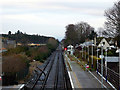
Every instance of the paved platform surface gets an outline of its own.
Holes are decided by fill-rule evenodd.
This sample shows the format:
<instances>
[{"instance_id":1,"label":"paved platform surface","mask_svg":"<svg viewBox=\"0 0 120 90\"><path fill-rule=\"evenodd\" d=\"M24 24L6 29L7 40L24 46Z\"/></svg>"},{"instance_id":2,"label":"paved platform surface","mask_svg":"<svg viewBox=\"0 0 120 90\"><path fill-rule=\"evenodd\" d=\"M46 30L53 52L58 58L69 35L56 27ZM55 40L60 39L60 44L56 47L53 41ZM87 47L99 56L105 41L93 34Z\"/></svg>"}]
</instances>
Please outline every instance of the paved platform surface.
<instances>
[{"instance_id":1,"label":"paved platform surface","mask_svg":"<svg viewBox=\"0 0 120 90\"><path fill-rule=\"evenodd\" d=\"M101 88L101 82L100 84L101 78L98 74L97 76L97 74L94 70L94 72L91 73L93 74L89 73L91 72L85 71L82 69L81 68L79 64L75 61L72 61L66 58L65 59L69 64L69 68L70 66L71 70L69 70L72 80L74 88ZM106 88L112 88L109 84L104 81L104 88L108 87ZM96 76L97 78L98 79L95 78Z\"/></svg>"},{"instance_id":2,"label":"paved platform surface","mask_svg":"<svg viewBox=\"0 0 120 90\"><path fill-rule=\"evenodd\" d=\"M3 86L1 87L0 85L0 90L20 90L20 87L24 84L18 84L20 85L15 85L7 86Z\"/></svg>"}]
</instances>

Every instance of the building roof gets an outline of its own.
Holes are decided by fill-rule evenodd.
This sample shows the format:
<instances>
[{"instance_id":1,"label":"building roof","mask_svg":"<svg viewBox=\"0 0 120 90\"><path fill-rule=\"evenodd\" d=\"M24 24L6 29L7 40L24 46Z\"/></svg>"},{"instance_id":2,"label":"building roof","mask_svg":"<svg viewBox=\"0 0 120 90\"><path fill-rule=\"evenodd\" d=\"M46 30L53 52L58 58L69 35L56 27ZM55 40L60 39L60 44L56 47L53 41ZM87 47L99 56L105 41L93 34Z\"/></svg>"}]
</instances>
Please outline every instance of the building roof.
<instances>
[{"instance_id":1,"label":"building roof","mask_svg":"<svg viewBox=\"0 0 120 90\"><path fill-rule=\"evenodd\" d=\"M110 37L108 38L102 37L98 37L97 40L97 45L99 45L99 44L103 38L109 43L107 44L114 44L115 43L114 39Z\"/></svg>"}]
</instances>

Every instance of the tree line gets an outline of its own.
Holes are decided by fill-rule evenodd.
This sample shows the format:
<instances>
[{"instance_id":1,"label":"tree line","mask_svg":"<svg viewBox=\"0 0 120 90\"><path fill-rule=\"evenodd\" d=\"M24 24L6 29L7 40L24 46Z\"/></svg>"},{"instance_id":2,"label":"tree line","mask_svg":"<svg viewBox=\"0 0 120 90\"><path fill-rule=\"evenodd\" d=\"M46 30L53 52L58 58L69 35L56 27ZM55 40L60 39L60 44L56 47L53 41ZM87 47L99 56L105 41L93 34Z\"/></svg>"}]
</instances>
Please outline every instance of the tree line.
<instances>
[{"instance_id":1,"label":"tree line","mask_svg":"<svg viewBox=\"0 0 120 90\"><path fill-rule=\"evenodd\" d=\"M86 22L81 22L79 23L78 23L74 25L75 24L70 24L66 26L65 38L64 43L65 46L70 45L70 44L74 45L85 42L86 39L92 39L96 36L96 32L95 32L93 27L91 26Z\"/></svg>"},{"instance_id":2,"label":"tree line","mask_svg":"<svg viewBox=\"0 0 120 90\"><path fill-rule=\"evenodd\" d=\"M31 43L44 44L46 44L48 40L50 37L43 36L37 35L29 35L25 33L22 33L19 29L16 33L15 31L15 35L14 33L13 35L11 31L8 32L8 34L2 34L2 36L9 39L10 40L14 40L18 43L26 44Z\"/></svg>"}]
</instances>

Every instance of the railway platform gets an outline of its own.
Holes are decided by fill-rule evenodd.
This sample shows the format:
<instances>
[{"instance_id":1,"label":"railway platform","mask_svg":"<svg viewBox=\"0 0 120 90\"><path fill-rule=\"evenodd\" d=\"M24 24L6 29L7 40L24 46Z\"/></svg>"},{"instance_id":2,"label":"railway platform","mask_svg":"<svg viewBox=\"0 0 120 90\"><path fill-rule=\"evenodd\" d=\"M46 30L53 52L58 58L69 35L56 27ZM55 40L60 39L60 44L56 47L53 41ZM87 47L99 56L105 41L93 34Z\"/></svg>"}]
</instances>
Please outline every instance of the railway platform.
<instances>
[{"instance_id":1,"label":"railway platform","mask_svg":"<svg viewBox=\"0 0 120 90\"><path fill-rule=\"evenodd\" d=\"M98 75L97 74L94 70L94 72L85 71L82 69L81 68L79 64L75 61L71 61L67 56L66 54L65 57L65 61L66 65L68 68L68 70L70 74L72 87L74 89L79 89L77 88L82 89L101 89L101 77ZM113 89L108 83L107 84L105 80L104 79L103 88L105 89L109 89L107 90L111 89L109 90Z\"/></svg>"}]
</instances>

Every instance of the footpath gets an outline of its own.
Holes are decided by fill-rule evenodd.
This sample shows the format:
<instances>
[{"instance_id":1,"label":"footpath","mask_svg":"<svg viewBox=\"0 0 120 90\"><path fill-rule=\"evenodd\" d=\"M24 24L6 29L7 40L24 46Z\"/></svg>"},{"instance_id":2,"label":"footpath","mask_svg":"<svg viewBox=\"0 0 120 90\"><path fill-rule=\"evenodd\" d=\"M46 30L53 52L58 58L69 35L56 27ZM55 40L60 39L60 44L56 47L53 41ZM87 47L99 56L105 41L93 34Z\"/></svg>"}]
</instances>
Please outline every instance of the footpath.
<instances>
[{"instance_id":1,"label":"footpath","mask_svg":"<svg viewBox=\"0 0 120 90\"><path fill-rule=\"evenodd\" d=\"M79 88L83 89L87 89L85 88L90 89L101 89L102 86L101 81L101 77L94 71L91 72L86 70L85 72L76 61L71 61L67 56L66 54L65 56L65 61L67 68L70 78L70 79L72 86L73 89L79 89L77 88L81 89ZM109 89L108 90L113 88L107 83L106 82L104 79L103 84L103 88L105 89Z\"/></svg>"}]
</instances>

